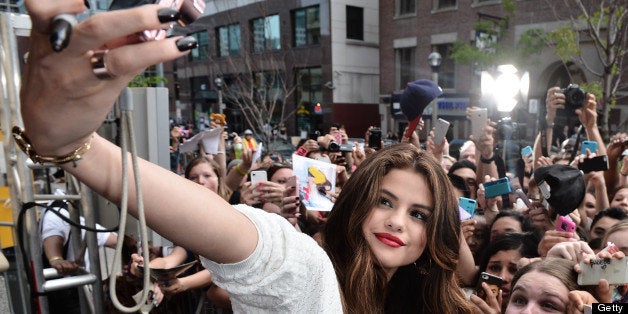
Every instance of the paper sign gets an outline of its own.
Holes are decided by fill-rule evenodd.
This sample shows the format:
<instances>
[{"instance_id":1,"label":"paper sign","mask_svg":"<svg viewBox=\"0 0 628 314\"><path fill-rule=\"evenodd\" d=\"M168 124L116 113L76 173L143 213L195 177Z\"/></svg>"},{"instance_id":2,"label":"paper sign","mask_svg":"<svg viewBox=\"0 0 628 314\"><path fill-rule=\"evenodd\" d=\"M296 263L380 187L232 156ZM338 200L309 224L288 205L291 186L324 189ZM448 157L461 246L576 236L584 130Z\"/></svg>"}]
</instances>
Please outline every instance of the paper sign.
<instances>
[{"instance_id":1,"label":"paper sign","mask_svg":"<svg viewBox=\"0 0 628 314\"><path fill-rule=\"evenodd\" d=\"M326 194L320 192L327 191L335 191L336 173L336 165L329 163L293 154L292 156L293 170L298 180L299 192L302 202L308 210L325 211L330 211L334 204Z\"/></svg>"},{"instance_id":2,"label":"paper sign","mask_svg":"<svg viewBox=\"0 0 628 314\"><path fill-rule=\"evenodd\" d=\"M203 149L205 153L212 154L216 154L218 151L218 146L221 134L223 129L219 127L210 130L201 132L197 134L183 143L179 145L179 150L181 153L197 151L199 149L198 144L203 145Z\"/></svg>"}]
</instances>

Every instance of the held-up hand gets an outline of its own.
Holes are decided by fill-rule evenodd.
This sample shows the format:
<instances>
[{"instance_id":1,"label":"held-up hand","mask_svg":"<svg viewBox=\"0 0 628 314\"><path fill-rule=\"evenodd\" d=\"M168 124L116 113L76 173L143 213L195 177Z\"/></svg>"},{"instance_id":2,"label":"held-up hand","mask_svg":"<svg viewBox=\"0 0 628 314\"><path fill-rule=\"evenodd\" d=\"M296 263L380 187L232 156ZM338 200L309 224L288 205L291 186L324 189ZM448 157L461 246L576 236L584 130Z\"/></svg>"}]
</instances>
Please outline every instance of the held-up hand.
<instances>
[{"instance_id":1,"label":"held-up hand","mask_svg":"<svg viewBox=\"0 0 628 314\"><path fill-rule=\"evenodd\" d=\"M497 314L501 313L502 295L501 288L496 296L487 284L483 282L482 287L486 295L486 301L474 294L470 295L470 300L475 308L473 313L493 314Z\"/></svg>"},{"instance_id":2,"label":"held-up hand","mask_svg":"<svg viewBox=\"0 0 628 314\"><path fill-rule=\"evenodd\" d=\"M123 88L127 86L129 81L150 65L168 61L185 55L197 44L192 37L175 37L157 41L139 42L134 34L143 30L166 28L176 19L176 12L157 5L147 5L131 9L99 13L76 24L68 47L60 52L54 52L51 47L49 26L52 18L60 13L77 14L87 10L82 0L55 2L28 0L25 4L31 18L32 26L28 59L23 74L21 97L21 108L26 132L39 155L52 156L66 155L86 143L94 131L99 127ZM99 67L112 78L100 78L95 75L90 57L102 62L106 68ZM115 42L117 46L111 45L106 51L105 44ZM98 50L103 50L102 54L94 54Z\"/></svg>"}]
</instances>

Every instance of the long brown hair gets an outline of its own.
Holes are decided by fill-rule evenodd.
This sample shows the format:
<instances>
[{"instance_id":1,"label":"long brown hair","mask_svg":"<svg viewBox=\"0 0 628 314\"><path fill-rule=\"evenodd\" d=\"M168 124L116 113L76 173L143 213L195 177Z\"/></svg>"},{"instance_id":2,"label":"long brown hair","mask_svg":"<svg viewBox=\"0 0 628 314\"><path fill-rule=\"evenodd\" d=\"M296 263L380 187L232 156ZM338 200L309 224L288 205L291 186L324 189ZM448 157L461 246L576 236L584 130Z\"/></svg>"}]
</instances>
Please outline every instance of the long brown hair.
<instances>
[{"instance_id":1,"label":"long brown hair","mask_svg":"<svg viewBox=\"0 0 628 314\"><path fill-rule=\"evenodd\" d=\"M458 207L451 184L441 167L432 157L410 144L396 144L382 149L362 163L343 188L331 212L324 230L324 241L323 246L332 260L344 298L347 311L351 313L383 313L386 303L387 277L384 271L379 265L363 235L362 226L370 211L378 203L383 177L393 169L412 169L426 178L433 198L433 211L426 226L427 240L426 249L415 264L424 269L425 281L418 283L422 288L422 310L432 312L454 313L471 311L470 305L465 299L459 288L455 272L459 255L460 223Z\"/></svg>"},{"instance_id":2,"label":"long brown hair","mask_svg":"<svg viewBox=\"0 0 628 314\"><path fill-rule=\"evenodd\" d=\"M184 172L185 178L189 179L191 170L196 166L200 164L205 163L209 164L212 169L218 178L218 189L217 194L227 201L230 199L232 192L226 184L225 182L224 171L217 162L204 155L201 155L191 160L187 165Z\"/></svg>"}]
</instances>

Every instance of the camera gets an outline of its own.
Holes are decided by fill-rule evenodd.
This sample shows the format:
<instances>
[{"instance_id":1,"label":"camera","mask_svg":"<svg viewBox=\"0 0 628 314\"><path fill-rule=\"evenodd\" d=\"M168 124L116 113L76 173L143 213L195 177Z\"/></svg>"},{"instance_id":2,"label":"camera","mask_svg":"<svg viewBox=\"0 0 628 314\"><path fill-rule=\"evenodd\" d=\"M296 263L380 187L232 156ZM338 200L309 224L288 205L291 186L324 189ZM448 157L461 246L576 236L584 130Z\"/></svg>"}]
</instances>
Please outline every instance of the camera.
<instances>
[{"instance_id":1,"label":"camera","mask_svg":"<svg viewBox=\"0 0 628 314\"><path fill-rule=\"evenodd\" d=\"M518 124L509 117L505 117L497 121L496 132L500 139L514 140L519 138Z\"/></svg>"},{"instance_id":2,"label":"camera","mask_svg":"<svg viewBox=\"0 0 628 314\"><path fill-rule=\"evenodd\" d=\"M567 87L556 91L565 95L565 109L571 111L582 108L586 97L586 93L584 89L582 89L579 85L575 84L569 84Z\"/></svg>"}]
</instances>

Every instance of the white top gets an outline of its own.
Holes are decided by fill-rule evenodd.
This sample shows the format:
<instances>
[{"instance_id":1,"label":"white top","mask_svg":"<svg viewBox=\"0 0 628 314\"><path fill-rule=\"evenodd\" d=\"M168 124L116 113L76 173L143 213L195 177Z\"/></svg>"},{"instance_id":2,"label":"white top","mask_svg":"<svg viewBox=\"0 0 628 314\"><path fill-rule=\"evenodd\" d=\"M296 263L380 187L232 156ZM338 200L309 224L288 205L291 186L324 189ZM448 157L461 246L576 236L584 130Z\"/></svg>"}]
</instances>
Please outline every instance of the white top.
<instances>
[{"instance_id":1,"label":"white top","mask_svg":"<svg viewBox=\"0 0 628 314\"><path fill-rule=\"evenodd\" d=\"M70 224L69 224L53 213L49 210L44 212L41 218L41 235L42 241L51 236L60 236L64 239L64 243L68 243L67 256L63 257L67 260L75 261L74 253L74 249L71 241L68 242L71 228ZM97 243L99 247L103 247L111 233L109 232L97 232ZM64 216L69 218L69 213L66 209L60 208L54 208L50 210L58 211ZM89 256L87 250L84 257L85 263L85 269L89 272ZM85 222L83 217L80 217L80 225L84 226ZM81 230L81 238L84 239L85 234L85 230ZM102 226L96 224L96 229L106 229Z\"/></svg>"},{"instance_id":2,"label":"white top","mask_svg":"<svg viewBox=\"0 0 628 314\"><path fill-rule=\"evenodd\" d=\"M331 261L322 248L309 236L298 232L285 218L245 205L236 205L235 208L247 216L255 225L258 231L258 245L252 254L243 261L232 264L219 264L201 257L202 265L210 270L215 284L229 292L233 310L237 313L342 313L342 308L338 283Z\"/></svg>"}]
</instances>

